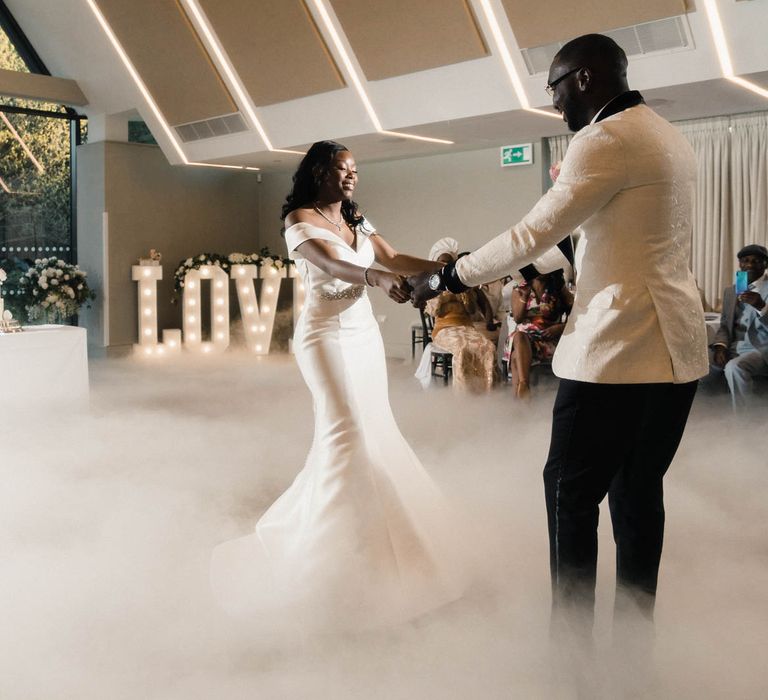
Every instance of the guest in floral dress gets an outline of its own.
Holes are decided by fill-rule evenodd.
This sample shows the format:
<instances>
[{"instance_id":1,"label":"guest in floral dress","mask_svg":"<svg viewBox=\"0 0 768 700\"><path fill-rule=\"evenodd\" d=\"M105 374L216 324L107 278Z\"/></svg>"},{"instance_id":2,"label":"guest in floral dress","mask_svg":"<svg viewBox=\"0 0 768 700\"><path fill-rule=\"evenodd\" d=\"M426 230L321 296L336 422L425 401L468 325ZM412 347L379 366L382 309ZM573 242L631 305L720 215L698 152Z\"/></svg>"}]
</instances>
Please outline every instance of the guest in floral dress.
<instances>
[{"instance_id":1,"label":"guest in floral dress","mask_svg":"<svg viewBox=\"0 0 768 700\"><path fill-rule=\"evenodd\" d=\"M529 378L531 365L551 361L558 341L565 327L564 316L570 312L573 302L573 296L566 286L562 270L536 277L532 282L520 284L512 293L512 316L517 325L507 338L504 356L510 367L517 397L523 398L529 395Z\"/></svg>"}]
</instances>

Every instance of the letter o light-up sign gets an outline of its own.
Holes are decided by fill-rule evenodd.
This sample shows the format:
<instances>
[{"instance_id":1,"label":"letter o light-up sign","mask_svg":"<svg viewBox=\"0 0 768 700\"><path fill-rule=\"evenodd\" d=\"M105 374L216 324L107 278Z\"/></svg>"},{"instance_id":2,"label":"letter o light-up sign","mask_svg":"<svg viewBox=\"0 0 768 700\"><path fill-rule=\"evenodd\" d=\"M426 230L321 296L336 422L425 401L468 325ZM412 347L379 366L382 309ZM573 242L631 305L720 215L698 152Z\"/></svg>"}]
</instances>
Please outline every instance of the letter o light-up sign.
<instances>
[{"instance_id":1,"label":"letter o light-up sign","mask_svg":"<svg viewBox=\"0 0 768 700\"><path fill-rule=\"evenodd\" d=\"M247 346L252 351L260 355L269 353L279 292L282 280L287 275L285 267L278 269L268 264L264 264L260 268L255 265L233 265L229 274L235 282ZM258 275L262 280L260 297L257 303L254 282Z\"/></svg>"},{"instance_id":2,"label":"letter o light-up sign","mask_svg":"<svg viewBox=\"0 0 768 700\"><path fill-rule=\"evenodd\" d=\"M229 305L228 275L220 268L213 265L205 265L197 269L190 270L186 273L183 300L183 330L185 347L196 352L224 352L230 343L229 325L230 320ZM211 285L210 302L211 330L210 341L202 342L201 286L204 280L209 280Z\"/></svg>"}]
</instances>

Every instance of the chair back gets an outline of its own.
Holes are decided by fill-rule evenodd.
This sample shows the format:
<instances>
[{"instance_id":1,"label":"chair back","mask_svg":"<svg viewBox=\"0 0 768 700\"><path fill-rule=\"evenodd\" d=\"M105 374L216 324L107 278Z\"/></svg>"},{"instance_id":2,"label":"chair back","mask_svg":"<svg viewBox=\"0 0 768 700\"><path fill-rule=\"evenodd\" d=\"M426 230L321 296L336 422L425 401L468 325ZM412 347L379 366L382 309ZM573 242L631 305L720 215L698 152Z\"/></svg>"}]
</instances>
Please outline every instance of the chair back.
<instances>
[{"instance_id":1,"label":"chair back","mask_svg":"<svg viewBox=\"0 0 768 700\"><path fill-rule=\"evenodd\" d=\"M423 308L420 308L419 311L421 319L424 337L427 341L427 342L431 341L433 327L434 323L433 319L430 315L425 312Z\"/></svg>"}]
</instances>

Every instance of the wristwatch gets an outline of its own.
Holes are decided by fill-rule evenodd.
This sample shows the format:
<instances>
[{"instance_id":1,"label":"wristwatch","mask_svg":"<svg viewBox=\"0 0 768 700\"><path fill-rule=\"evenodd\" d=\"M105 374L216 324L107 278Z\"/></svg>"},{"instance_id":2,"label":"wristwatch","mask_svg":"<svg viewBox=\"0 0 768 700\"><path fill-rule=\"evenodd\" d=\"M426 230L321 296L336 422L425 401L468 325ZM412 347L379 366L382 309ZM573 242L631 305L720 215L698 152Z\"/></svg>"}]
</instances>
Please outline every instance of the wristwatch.
<instances>
[{"instance_id":1,"label":"wristwatch","mask_svg":"<svg viewBox=\"0 0 768 700\"><path fill-rule=\"evenodd\" d=\"M437 272L433 273L428 277L427 284L430 290L435 292L447 290L455 294L458 294L465 291L469 288L459 279L455 269L455 261L447 264Z\"/></svg>"}]
</instances>

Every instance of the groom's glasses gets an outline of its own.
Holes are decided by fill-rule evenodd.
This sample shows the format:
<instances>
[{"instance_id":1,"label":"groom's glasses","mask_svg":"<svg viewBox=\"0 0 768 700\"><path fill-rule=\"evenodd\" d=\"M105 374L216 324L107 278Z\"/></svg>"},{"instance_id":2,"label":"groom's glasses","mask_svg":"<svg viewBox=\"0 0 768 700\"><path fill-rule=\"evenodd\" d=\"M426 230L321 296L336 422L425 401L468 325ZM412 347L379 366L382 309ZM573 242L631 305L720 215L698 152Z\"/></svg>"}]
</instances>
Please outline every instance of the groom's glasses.
<instances>
[{"instance_id":1,"label":"groom's glasses","mask_svg":"<svg viewBox=\"0 0 768 700\"><path fill-rule=\"evenodd\" d=\"M545 90L550 97L552 97L556 86L567 77L581 69L581 67L577 67L567 72L561 76L545 86Z\"/></svg>"}]
</instances>

